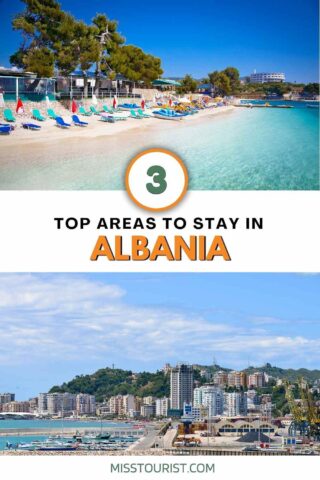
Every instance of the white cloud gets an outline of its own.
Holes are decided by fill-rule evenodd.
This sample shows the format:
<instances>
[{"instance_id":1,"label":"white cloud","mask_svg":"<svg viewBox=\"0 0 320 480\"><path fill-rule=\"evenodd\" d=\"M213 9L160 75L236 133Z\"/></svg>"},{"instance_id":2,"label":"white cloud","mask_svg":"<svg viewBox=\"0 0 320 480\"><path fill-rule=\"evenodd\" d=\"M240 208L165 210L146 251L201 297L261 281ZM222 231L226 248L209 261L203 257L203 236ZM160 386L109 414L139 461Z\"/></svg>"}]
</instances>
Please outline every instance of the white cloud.
<instances>
[{"instance_id":1,"label":"white cloud","mask_svg":"<svg viewBox=\"0 0 320 480\"><path fill-rule=\"evenodd\" d=\"M320 350L320 339L287 334L281 335L274 333L274 326L282 320L270 317L251 317L250 321L234 322L219 319L219 313L212 313L216 318L208 320L205 316L187 311L170 309L165 307L146 307L128 304L125 290L116 285L111 285L85 275L55 274L42 275L34 274L0 275L0 360L2 364L19 364L30 361L46 361L50 359L79 360L79 374L87 359L100 359L103 367L106 358L121 358L127 361L134 360L142 363L152 361L161 364L168 359L183 359L193 361L203 361L214 354L221 358L221 362L230 361L236 369L239 363L244 363L248 355L257 363L282 358L286 360L301 358L316 359ZM265 326L257 329L256 324Z\"/></svg>"}]
</instances>

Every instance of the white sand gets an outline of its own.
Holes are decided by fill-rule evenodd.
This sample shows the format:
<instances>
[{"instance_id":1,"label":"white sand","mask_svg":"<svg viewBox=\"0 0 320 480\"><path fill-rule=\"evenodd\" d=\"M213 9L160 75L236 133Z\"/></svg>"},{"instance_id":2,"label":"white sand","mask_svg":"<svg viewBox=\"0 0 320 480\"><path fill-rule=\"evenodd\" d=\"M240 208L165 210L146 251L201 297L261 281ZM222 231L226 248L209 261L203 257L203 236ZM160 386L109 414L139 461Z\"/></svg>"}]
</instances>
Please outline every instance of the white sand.
<instances>
[{"instance_id":1,"label":"white sand","mask_svg":"<svg viewBox=\"0 0 320 480\"><path fill-rule=\"evenodd\" d=\"M5 157L7 148L12 151L11 148L33 145L41 145L44 147L53 142L61 142L66 143L67 140L79 140L79 148L83 140L107 136L112 136L134 129L161 128L177 128L181 125L187 122L194 122L202 120L206 117L210 117L222 114L233 110L234 106L226 106L224 107L212 108L200 111L198 114L184 118L179 122L172 121L153 118L147 118L140 120L130 118L124 121L118 121L114 123L103 122L99 120L100 117L95 115L90 117L79 116L80 119L89 123L88 127L81 127L73 126L68 129L57 128L55 120L47 119L43 122L39 122L17 116L16 129L9 135L5 135L1 136L0 143L1 147L0 152L0 161ZM41 125L41 131L36 131L26 130L22 128L21 124L29 121ZM64 121L71 124L71 117L64 116Z\"/></svg>"}]
</instances>

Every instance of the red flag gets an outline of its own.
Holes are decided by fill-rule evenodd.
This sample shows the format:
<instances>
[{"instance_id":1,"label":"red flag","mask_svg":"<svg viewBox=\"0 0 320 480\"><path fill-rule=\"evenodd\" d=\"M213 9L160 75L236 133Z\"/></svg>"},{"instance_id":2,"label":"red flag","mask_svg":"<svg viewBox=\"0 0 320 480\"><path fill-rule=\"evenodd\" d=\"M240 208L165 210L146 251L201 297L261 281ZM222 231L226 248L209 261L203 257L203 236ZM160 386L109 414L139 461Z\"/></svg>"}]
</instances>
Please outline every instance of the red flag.
<instances>
[{"instance_id":1,"label":"red flag","mask_svg":"<svg viewBox=\"0 0 320 480\"><path fill-rule=\"evenodd\" d=\"M71 107L72 113L76 113L77 111L77 104L74 99L73 101L72 99L72 103Z\"/></svg>"},{"instance_id":2,"label":"red flag","mask_svg":"<svg viewBox=\"0 0 320 480\"><path fill-rule=\"evenodd\" d=\"M16 113L20 113L18 114L24 113L24 109L23 104L20 98L19 98L17 102L16 111Z\"/></svg>"},{"instance_id":3,"label":"red flag","mask_svg":"<svg viewBox=\"0 0 320 480\"><path fill-rule=\"evenodd\" d=\"M142 99L141 104L141 108L144 109L145 107L145 101L146 100Z\"/></svg>"}]
</instances>

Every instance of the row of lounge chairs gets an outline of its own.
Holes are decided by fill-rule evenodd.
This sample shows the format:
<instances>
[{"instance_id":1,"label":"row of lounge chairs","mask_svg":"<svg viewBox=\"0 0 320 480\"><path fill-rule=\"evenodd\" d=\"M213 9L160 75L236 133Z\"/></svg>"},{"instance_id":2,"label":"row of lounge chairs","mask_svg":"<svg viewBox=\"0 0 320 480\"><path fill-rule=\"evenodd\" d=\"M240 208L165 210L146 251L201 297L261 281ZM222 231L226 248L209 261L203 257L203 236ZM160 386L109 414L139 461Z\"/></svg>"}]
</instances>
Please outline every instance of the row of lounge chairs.
<instances>
[{"instance_id":1,"label":"row of lounge chairs","mask_svg":"<svg viewBox=\"0 0 320 480\"><path fill-rule=\"evenodd\" d=\"M120 120L125 120L128 118L132 118L140 120L146 118L150 118L154 114L145 112L141 108L135 109L131 109L130 112L122 112L116 109L104 105L100 111L93 104L89 110L85 110L85 107L81 106L79 108L79 114L84 116L99 115L101 121L109 122L113 123ZM32 109L32 119L43 122L48 118L55 120L56 124L59 128L69 128L73 125L83 127L87 126L89 122L82 121L77 114L72 114L72 124L67 122L51 108L47 108L47 118L42 114L39 109ZM8 134L15 128L13 124L17 121L11 109L7 108L3 112L3 116L6 123L0 123L0 134ZM36 130L40 130L42 126L31 122L24 122L20 125L25 129Z\"/></svg>"}]
</instances>

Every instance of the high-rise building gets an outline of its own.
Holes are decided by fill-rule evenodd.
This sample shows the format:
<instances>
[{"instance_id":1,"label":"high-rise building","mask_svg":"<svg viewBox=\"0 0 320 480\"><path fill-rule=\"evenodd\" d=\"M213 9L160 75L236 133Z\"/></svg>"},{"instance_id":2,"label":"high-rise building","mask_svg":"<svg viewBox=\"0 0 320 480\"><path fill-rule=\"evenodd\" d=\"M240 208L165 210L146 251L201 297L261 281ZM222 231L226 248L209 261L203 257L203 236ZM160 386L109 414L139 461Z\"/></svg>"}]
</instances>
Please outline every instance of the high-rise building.
<instances>
[{"instance_id":1,"label":"high-rise building","mask_svg":"<svg viewBox=\"0 0 320 480\"><path fill-rule=\"evenodd\" d=\"M47 398L48 394L46 393L40 393L38 397L38 411L40 415L42 414L46 414L48 410L47 402Z\"/></svg>"},{"instance_id":2,"label":"high-rise building","mask_svg":"<svg viewBox=\"0 0 320 480\"><path fill-rule=\"evenodd\" d=\"M76 395L75 404L76 402L76 413L79 415L94 415L96 412L96 405L95 396L87 394L81 394L81 393Z\"/></svg>"},{"instance_id":3,"label":"high-rise building","mask_svg":"<svg viewBox=\"0 0 320 480\"><path fill-rule=\"evenodd\" d=\"M218 416L223 414L224 404L224 399L223 390L219 387L211 385L205 385L194 390L194 394L193 407L206 407L209 416Z\"/></svg>"},{"instance_id":4,"label":"high-rise building","mask_svg":"<svg viewBox=\"0 0 320 480\"><path fill-rule=\"evenodd\" d=\"M71 413L76 410L76 394L66 393L40 393L38 397L38 408L39 414L60 415Z\"/></svg>"},{"instance_id":5,"label":"high-rise building","mask_svg":"<svg viewBox=\"0 0 320 480\"><path fill-rule=\"evenodd\" d=\"M193 399L193 367L189 365L181 363L171 369L170 378L170 406L172 410L183 410L184 403L191 403Z\"/></svg>"},{"instance_id":6,"label":"high-rise building","mask_svg":"<svg viewBox=\"0 0 320 480\"><path fill-rule=\"evenodd\" d=\"M156 399L156 416L161 417L167 417L169 406L169 400L167 397L163 397L163 398Z\"/></svg>"},{"instance_id":7,"label":"high-rise building","mask_svg":"<svg viewBox=\"0 0 320 480\"><path fill-rule=\"evenodd\" d=\"M137 408L136 396L129 394L127 395L119 395L111 397L109 400L110 413L117 415L122 415L127 416L131 415L134 411L140 410L140 404Z\"/></svg>"},{"instance_id":8,"label":"high-rise building","mask_svg":"<svg viewBox=\"0 0 320 480\"><path fill-rule=\"evenodd\" d=\"M15 394L11 393L0 393L0 404L10 403L9 402L15 401Z\"/></svg>"},{"instance_id":9,"label":"high-rise building","mask_svg":"<svg viewBox=\"0 0 320 480\"><path fill-rule=\"evenodd\" d=\"M243 392L234 392L230 393L224 393L224 413L227 417L246 416L247 414L247 395Z\"/></svg>"}]
</instances>

